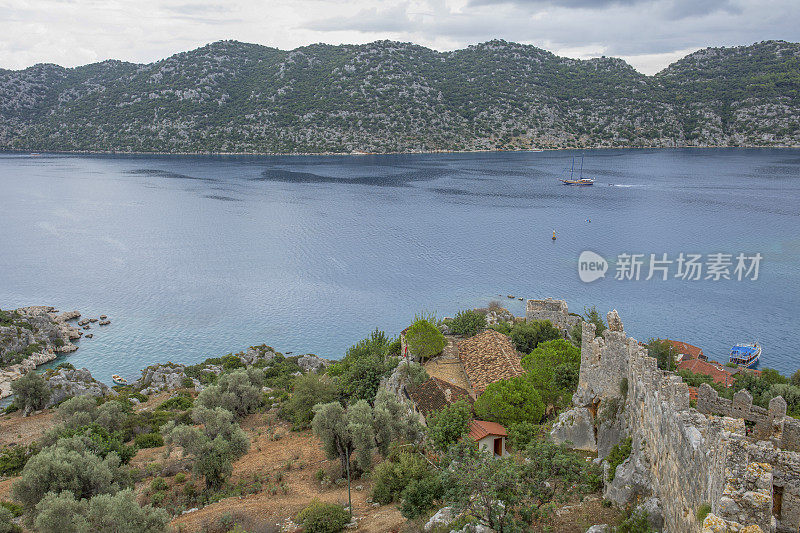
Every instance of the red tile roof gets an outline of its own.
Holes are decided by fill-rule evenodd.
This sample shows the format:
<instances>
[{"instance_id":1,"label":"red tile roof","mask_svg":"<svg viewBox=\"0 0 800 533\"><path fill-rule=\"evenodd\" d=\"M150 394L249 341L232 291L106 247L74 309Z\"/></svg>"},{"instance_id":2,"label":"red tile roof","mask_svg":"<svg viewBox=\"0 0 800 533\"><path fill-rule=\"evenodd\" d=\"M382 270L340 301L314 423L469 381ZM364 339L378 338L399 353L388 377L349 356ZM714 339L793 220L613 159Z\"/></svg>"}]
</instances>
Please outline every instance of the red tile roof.
<instances>
[{"instance_id":1,"label":"red tile roof","mask_svg":"<svg viewBox=\"0 0 800 533\"><path fill-rule=\"evenodd\" d=\"M498 436L507 437L508 435L506 430L502 425L493 422L476 420L472 420L470 423L469 431L467 436L476 442L488 436Z\"/></svg>"},{"instance_id":2,"label":"red tile roof","mask_svg":"<svg viewBox=\"0 0 800 533\"><path fill-rule=\"evenodd\" d=\"M509 379L524 374L524 370L521 365L521 359L509 337L489 328L482 333L458 342L458 353L468 379L475 395L480 396L489 384L505 379Z\"/></svg>"},{"instance_id":3,"label":"red tile roof","mask_svg":"<svg viewBox=\"0 0 800 533\"><path fill-rule=\"evenodd\" d=\"M696 346L680 341L665 339L665 341L673 347L677 354L683 354L687 356L692 359L704 359L703 354L703 350Z\"/></svg>"},{"instance_id":4,"label":"red tile roof","mask_svg":"<svg viewBox=\"0 0 800 533\"><path fill-rule=\"evenodd\" d=\"M686 370L698 374L710 376L715 383L723 384L727 387L733 385L735 379L731 370L715 362L709 362L696 359L680 361L677 365L679 370Z\"/></svg>"},{"instance_id":5,"label":"red tile roof","mask_svg":"<svg viewBox=\"0 0 800 533\"><path fill-rule=\"evenodd\" d=\"M457 401L462 400L466 401L471 404L473 401L467 390L441 379L436 377L432 377L410 391L409 395L418 410L425 416L432 412L443 408ZM449 390L449 397L447 392Z\"/></svg>"}]
</instances>

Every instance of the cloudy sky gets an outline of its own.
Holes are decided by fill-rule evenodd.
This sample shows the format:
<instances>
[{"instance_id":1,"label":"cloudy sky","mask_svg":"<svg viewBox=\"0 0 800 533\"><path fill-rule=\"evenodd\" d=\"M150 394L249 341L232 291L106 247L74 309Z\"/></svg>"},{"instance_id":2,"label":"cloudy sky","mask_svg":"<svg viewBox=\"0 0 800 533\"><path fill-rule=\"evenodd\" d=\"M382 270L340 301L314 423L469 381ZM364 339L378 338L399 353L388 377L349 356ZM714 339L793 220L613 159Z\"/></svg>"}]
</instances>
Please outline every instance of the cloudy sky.
<instances>
[{"instance_id":1,"label":"cloudy sky","mask_svg":"<svg viewBox=\"0 0 800 533\"><path fill-rule=\"evenodd\" d=\"M800 41L800 0L367 0L361 1L283 0L0 0L0 68L19 69L41 62L51 62L69 67L112 58L136 62L150 62L221 39L232 39L288 49L312 43L363 43L381 39L409 41L439 50L450 50L496 38L536 45L564 56L584 58L606 55L622 57L641 71L651 75L685 54L707 46L733 46L771 39Z\"/></svg>"}]
</instances>

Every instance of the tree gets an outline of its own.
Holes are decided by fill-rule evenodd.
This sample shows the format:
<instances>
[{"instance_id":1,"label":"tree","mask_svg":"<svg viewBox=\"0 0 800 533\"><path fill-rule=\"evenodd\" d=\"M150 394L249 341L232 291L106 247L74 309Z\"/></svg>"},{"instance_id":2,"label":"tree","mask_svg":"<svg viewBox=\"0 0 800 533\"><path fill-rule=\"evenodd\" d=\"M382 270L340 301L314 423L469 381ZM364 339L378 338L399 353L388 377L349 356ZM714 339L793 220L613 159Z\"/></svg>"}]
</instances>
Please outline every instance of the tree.
<instances>
[{"instance_id":1,"label":"tree","mask_svg":"<svg viewBox=\"0 0 800 533\"><path fill-rule=\"evenodd\" d=\"M668 341L652 338L648 340L647 347L649 355L657 359L657 365L659 369L664 370L674 371L676 368L674 349Z\"/></svg>"},{"instance_id":2,"label":"tree","mask_svg":"<svg viewBox=\"0 0 800 533\"><path fill-rule=\"evenodd\" d=\"M185 425L175 425L171 421L164 429L167 443L183 447L183 455L194 455L193 471L205 478L206 486L211 489L218 488L232 472L232 462L246 453L250 444L248 436L234 420L234 415L221 407L210 409L198 407L193 410L192 416L195 423L200 424L202 428Z\"/></svg>"},{"instance_id":3,"label":"tree","mask_svg":"<svg viewBox=\"0 0 800 533\"><path fill-rule=\"evenodd\" d=\"M411 442L417 442L424 431L417 415L398 400L396 395L385 389L380 389L376 397L373 413L374 421L376 446L383 456L389 454L389 445L399 439Z\"/></svg>"},{"instance_id":4,"label":"tree","mask_svg":"<svg viewBox=\"0 0 800 533\"><path fill-rule=\"evenodd\" d=\"M460 400L442 409L429 414L427 418L428 436L435 448L441 451L446 451L451 445L455 443L468 432L470 421L472 417L472 410L469 404L465 400Z\"/></svg>"},{"instance_id":5,"label":"tree","mask_svg":"<svg viewBox=\"0 0 800 533\"><path fill-rule=\"evenodd\" d=\"M107 494L95 496L88 500L76 500L72 492L48 493L37 506L37 513L34 523L36 531L42 533L88 533L98 531L112 531L116 533L163 533L169 521L169 517L166 511L148 505L144 507L138 505L131 490L127 489L112 495Z\"/></svg>"},{"instance_id":6,"label":"tree","mask_svg":"<svg viewBox=\"0 0 800 533\"><path fill-rule=\"evenodd\" d=\"M459 335L473 336L482 331L486 328L486 315L475 310L464 310L458 312L448 325L452 333Z\"/></svg>"},{"instance_id":7,"label":"tree","mask_svg":"<svg viewBox=\"0 0 800 533\"><path fill-rule=\"evenodd\" d=\"M539 423L544 413L545 408L540 395L532 381L525 376L519 376L512 378L491 383L476 401L474 407L475 413L478 418L499 423L508 426L522 422Z\"/></svg>"},{"instance_id":8,"label":"tree","mask_svg":"<svg viewBox=\"0 0 800 533\"><path fill-rule=\"evenodd\" d=\"M797 386L795 387L800 387L800 370L797 370L792 376L790 380L792 385Z\"/></svg>"},{"instance_id":9,"label":"tree","mask_svg":"<svg viewBox=\"0 0 800 533\"><path fill-rule=\"evenodd\" d=\"M327 374L333 377L342 402L349 403L362 399L373 403L382 378L389 375L397 365L397 359L388 357L389 342L384 332L376 329L372 334L349 348L344 358L328 367Z\"/></svg>"},{"instance_id":10,"label":"tree","mask_svg":"<svg viewBox=\"0 0 800 533\"><path fill-rule=\"evenodd\" d=\"M15 397L14 402L17 407L23 411L23 416L28 416L31 412L42 409L45 407L50 397L50 389L45 379L39 374L35 372L29 372L12 383L11 387Z\"/></svg>"},{"instance_id":11,"label":"tree","mask_svg":"<svg viewBox=\"0 0 800 533\"><path fill-rule=\"evenodd\" d=\"M226 374L222 374L215 385L209 386L200 393L197 398L197 404L208 408L221 407L231 412L238 418L253 412L262 405L263 399L262 388L264 384L264 372L260 369L251 367L247 369L238 369Z\"/></svg>"},{"instance_id":12,"label":"tree","mask_svg":"<svg viewBox=\"0 0 800 533\"><path fill-rule=\"evenodd\" d=\"M556 405L561 400L570 399L577 386L581 357L580 349L564 339L556 339L540 343L535 350L522 358L522 365L528 372L528 377L547 405Z\"/></svg>"},{"instance_id":13,"label":"tree","mask_svg":"<svg viewBox=\"0 0 800 533\"><path fill-rule=\"evenodd\" d=\"M314 373L308 373L296 378L291 396L281 409L281 416L291 421L295 430L310 428L313 417L313 406L318 403L327 403L336 399L337 391L335 384L327 376Z\"/></svg>"},{"instance_id":14,"label":"tree","mask_svg":"<svg viewBox=\"0 0 800 533\"><path fill-rule=\"evenodd\" d=\"M100 494L115 493L129 483L126 473L120 467L121 462L116 453L110 453L103 459L85 450L68 449L69 440L65 443L59 443L44 449L27 462L20 477L14 484L12 489L14 496L27 510L32 510L48 492L71 491L78 499L88 498Z\"/></svg>"},{"instance_id":15,"label":"tree","mask_svg":"<svg viewBox=\"0 0 800 533\"><path fill-rule=\"evenodd\" d=\"M512 457L497 458L493 459L485 452L478 450L474 443L461 443L449 449L446 460L447 468L442 469L442 483L445 488L444 495L445 500L454 507L457 512L464 512L478 518L494 530L500 533L516 530L520 528L516 515L528 492L522 481L521 469Z\"/></svg>"},{"instance_id":16,"label":"tree","mask_svg":"<svg viewBox=\"0 0 800 533\"><path fill-rule=\"evenodd\" d=\"M540 342L561 338L561 334L559 330L553 326L549 320L543 321L535 321L527 323L522 323L514 325L511 331L511 339L517 350L525 354L532 352Z\"/></svg>"},{"instance_id":17,"label":"tree","mask_svg":"<svg viewBox=\"0 0 800 533\"><path fill-rule=\"evenodd\" d=\"M346 411L339 402L330 402L328 403L315 405L313 409L314 415L312 422L313 431L322 442L326 456L330 459L339 458L341 463L341 473L345 473L348 467L347 463L354 447L349 428Z\"/></svg>"},{"instance_id":18,"label":"tree","mask_svg":"<svg viewBox=\"0 0 800 533\"><path fill-rule=\"evenodd\" d=\"M607 328L603 319L601 315L594 305L590 307L584 307L584 320L595 325L595 336L601 336L602 334Z\"/></svg>"},{"instance_id":19,"label":"tree","mask_svg":"<svg viewBox=\"0 0 800 533\"><path fill-rule=\"evenodd\" d=\"M407 331L405 335L409 356L421 362L423 362L442 352L447 343L446 339L439 329L432 323L426 319L419 319L413 323Z\"/></svg>"}]
</instances>

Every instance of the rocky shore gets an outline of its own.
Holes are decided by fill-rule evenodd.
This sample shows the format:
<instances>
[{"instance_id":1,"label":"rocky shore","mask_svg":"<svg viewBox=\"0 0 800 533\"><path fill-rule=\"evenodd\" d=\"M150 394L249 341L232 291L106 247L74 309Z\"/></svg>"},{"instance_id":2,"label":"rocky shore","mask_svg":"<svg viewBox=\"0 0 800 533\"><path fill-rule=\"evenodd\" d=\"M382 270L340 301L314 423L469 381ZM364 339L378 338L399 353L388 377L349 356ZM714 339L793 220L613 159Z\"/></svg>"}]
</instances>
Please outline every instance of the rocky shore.
<instances>
[{"instance_id":1,"label":"rocky shore","mask_svg":"<svg viewBox=\"0 0 800 533\"><path fill-rule=\"evenodd\" d=\"M50 306L31 306L9 311L0 311L0 376L0 399L12 395L11 384L17 379L41 365L55 359L59 354L73 352L79 348L72 341L79 339L84 333L70 323L82 316L78 311L70 311L62 313Z\"/></svg>"}]
</instances>

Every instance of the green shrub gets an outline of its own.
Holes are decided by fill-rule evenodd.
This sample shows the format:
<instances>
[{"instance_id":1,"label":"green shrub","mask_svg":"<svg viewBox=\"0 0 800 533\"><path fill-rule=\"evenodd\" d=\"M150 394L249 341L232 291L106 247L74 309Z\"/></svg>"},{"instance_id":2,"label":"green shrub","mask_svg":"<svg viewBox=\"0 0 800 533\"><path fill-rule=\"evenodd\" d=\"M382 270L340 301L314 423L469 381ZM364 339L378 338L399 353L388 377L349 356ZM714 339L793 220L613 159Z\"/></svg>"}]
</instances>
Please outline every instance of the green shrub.
<instances>
[{"instance_id":1,"label":"green shrub","mask_svg":"<svg viewBox=\"0 0 800 533\"><path fill-rule=\"evenodd\" d=\"M186 474L182 472L178 472L174 477L176 483L181 484L185 482L187 478Z\"/></svg>"},{"instance_id":2,"label":"green shrub","mask_svg":"<svg viewBox=\"0 0 800 533\"><path fill-rule=\"evenodd\" d=\"M158 406L156 410L177 410L184 411L191 408L194 402L190 396L183 394L179 394L165 401Z\"/></svg>"},{"instance_id":3,"label":"green shrub","mask_svg":"<svg viewBox=\"0 0 800 533\"><path fill-rule=\"evenodd\" d=\"M442 409L429 414L427 418L428 432L428 436L434 447L441 451L445 451L467 433L472 415L472 410L469 404L462 400L456 402Z\"/></svg>"},{"instance_id":4,"label":"green shrub","mask_svg":"<svg viewBox=\"0 0 800 533\"><path fill-rule=\"evenodd\" d=\"M632 439L628 437L613 447L606 459L609 463L609 468L608 481L610 482L614 480L616 473L616 468L626 460L630 456L632 449Z\"/></svg>"},{"instance_id":5,"label":"green shrub","mask_svg":"<svg viewBox=\"0 0 800 533\"><path fill-rule=\"evenodd\" d=\"M544 433L541 425L529 422L520 422L511 425L507 428L509 435L510 444L514 449L519 450L526 448L531 441L538 439L543 438Z\"/></svg>"},{"instance_id":6,"label":"green shrub","mask_svg":"<svg viewBox=\"0 0 800 533\"><path fill-rule=\"evenodd\" d=\"M22 470L29 458L39 451L33 446L29 447L18 445L8 445L0 449L0 476L14 476L19 474Z\"/></svg>"},{"instance_id":7,"label":"green shrub","mask_svg":"<svg viewBox=\"0 0 800 533\"><path fill-rule=\"evenodd\" d=\"M292 422L294 430L306 429L310 427L314 414L312 410L313 406L318 403L327 403L336 399L337 391L335 384L326 376L310 373L298 377L295 381L293 390L290 398L281 408L280 413L281 417Z\"/></svg>"},{"instance_id":8,"label":"green shrub","mask_svg":"<svg viewBox=\"0 0 800 533\"><path fill-rule=\"evenodd\" d=\"M330 503L326 503L315 500L298 514L298 520L303 526L303 530L308 533L337 533L343 530L350 520L350 516L347 510L340 505Z\"/></svg>"},{"instance_id":9,"label":"green shrub","mask_svg":"<svg viewBox=\"0 0 800 533\"><path fill-rule=\"evenodd\" d=\"M247 369L239 369L220 376L216 384L208 387L201 392L196 399L196 403L207 408L221 407L231 412L237 417L241 417L253 412L262 405L263 396L262 389L265 383L264 373L261 369L251 368Z\"/></svg>"},{"instance_id":10,"label":"green shrub","mask_svg":"<svg viewBox=\"0 0 800 533\"><path fill-rule=\"evenodd\" d=\"M160 433L145 433L136 435L134 442L135 446L140 449L153 448L159 447L164 445L164 439Z\"/></svg>"},{"instance_id":11,"label":"green shrub","mask_svg":"<svg viewBox=\"0 0 800 533\"><path fill-rule=\"evenodd\" d=\"M413 519L425 513L429 510L434 507L434 503L443 496L444 490L439 476L435 475L430 475L420 479L415 479L410 481L401 494L402 502L400 509L403 516L408 519Z\"/></svg>"},{"instance_id":12,"label":"green shrub","mask_svg":"<svg viewBox=\"0 0 800 533\"><path fill-rule=\"evenodd\" d=\"M154 492L161 490L165 490L169 487L165 480L161 477L155 477L151 483L150 489Z\"/></svg>"},{"instance_id":13,"label":"green shrub","mask_svg":"<svg viewBox=\"0 0 800 533\"><path fill-rule=\"evenodd\" d=\"M14 517L12 513L4 507L0 507L0 533L17 533L23 531L12 521Z\"/></svg>"},{"instance_id":14,"label":"green shrub","mask_svg":"<svg viewBox=\"0 0 800 533\"><path fill-rule=\"evenodd\" d=\"M0 507L4 508L9 511L10 511L13 517L18 517L24 515L24 509L22 506L10 501L0 501Z\"/></svg>"},{"instance_id":15,"label":"green shrub","mask_svg":"<svg viewBox=\"0 0 800 533\"><path fill-rule=\"evenodd\" d=\"M539 393L531 380L525 375L491 383L476 401L474 405L475 414L479 419L496 422L505 426L523 422L537 423L541 421L545 408Z\"/></svg>"},{"instance_id":16,"label":"green shrub","mask_svg":"<svg viewBox=\"0 0 800 533\"><path fill-rule=\"evenodd\" d=\"M4 414L10 414L19 410L21 408L14 402L13 402L7 406L3 411Z\"/></svg>"},{"instance_id":17,"label":"green shrub","mask_svg":"<svg viewBox=\"0 0 800 533\"><path fill-rule=\"evenodd\" d=\"M560 331L557 328L553 327L550 321L536 321L525 323L521 323L514 325L511 331L511 339L517 350L525 354L531 353L537 346L541 342L562 338Z\"/></svg>"},{"instance_id":18,"label":"green shrub","mask_svg":"<svg viewBox=\"0 0 800 533\"><path fill-rule=\"evenodd\" d=\"M614 528L614 533L655 533L649 521L647 512L641 511L637 511L632 513L618 526Z\"/></svg>"},{"instance_id":19,"label":"green shrub","mask_svg":"<svg viewBox=\"0 0 800 533\"><path fill-rule=\"evenodd\" d=\"M187 376L182 379L181 383L181 387L186 388L194 388L194 382L191 378Z\"/></svg>"},{"instance_id":20,"label":"green shrub","mask_svg":"<svg viewBox=\"0 0 800 533\"><path fill-rule=\"evenodd\" d=\"M405 335L409 356L421 362L423 362L442 352L447 342L440 330L433 324L425 319L420 319L413 323L407 331Z\"/></svg>"},{"instance_id":21,"label":"green shrub","mask_svg":"<svg viewBox=\"0 0 800 533\"><path fill-rule=\"evenodd\" d=\"M474 310L464 310L457 313L453 319L449 322L448 326L453 334L460 335L473 336L482 331L486 328L486 317L484 314Z\"/></svg>"},{"instance_id":22,"label":"green shrub","mask_svg":"<svg viewBox=\"0 0 800 533\"><path fill-rule=\"evenodd\" d=\"M708 503L704 503L697 508L696 514L696 518L699 523L702 524L707 516L711 513L711 507Z\"/></svg>"},{"instance_id":23,"label":"green shrub","mask_svg":"<svg viewBox=\"0 0 800 533\"><path fill-rule=\"evenodd\" d=\"M403 491L411 481L420 480L430 476L427 461L419 455L406 450L401 450L395 447L390 453L388 459L375 467L372 477L374 481L373 488L373 499L382 504L387 504L398 499Z\"/></svg>"}]
</instances>

